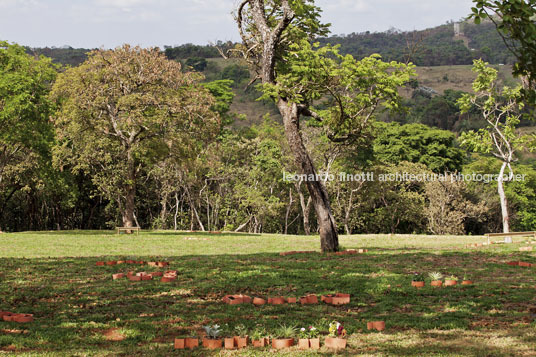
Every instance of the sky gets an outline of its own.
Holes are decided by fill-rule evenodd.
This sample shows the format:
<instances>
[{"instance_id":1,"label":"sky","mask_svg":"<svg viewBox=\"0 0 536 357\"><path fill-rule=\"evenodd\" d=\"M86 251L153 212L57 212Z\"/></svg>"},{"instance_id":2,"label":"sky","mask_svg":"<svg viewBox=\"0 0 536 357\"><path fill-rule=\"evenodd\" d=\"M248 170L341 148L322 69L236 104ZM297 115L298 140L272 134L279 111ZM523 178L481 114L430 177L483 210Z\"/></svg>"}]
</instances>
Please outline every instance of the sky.
<instances>
[{"instance_id":1,"label":"sky","mask_svg":"<svg viewBox=\"0 0 536 357\"><path fill-rule=\"evenodd\" d=\"M221 41L238 41L239 37L231 14L238 0L0 0L0 39L32 47L59 47L68 45L77 48L113 48L126 43L148 47L152 46L177 45L188 43L205 44ZM323 9L323 21L332 23L332 34L348 34L353 32L376 31L385 31L393 27L402 30L419 30L443 24L451 20L457 21L469 14L472 0L317 0L316 4Z\"/></svg>"}]
</instances>

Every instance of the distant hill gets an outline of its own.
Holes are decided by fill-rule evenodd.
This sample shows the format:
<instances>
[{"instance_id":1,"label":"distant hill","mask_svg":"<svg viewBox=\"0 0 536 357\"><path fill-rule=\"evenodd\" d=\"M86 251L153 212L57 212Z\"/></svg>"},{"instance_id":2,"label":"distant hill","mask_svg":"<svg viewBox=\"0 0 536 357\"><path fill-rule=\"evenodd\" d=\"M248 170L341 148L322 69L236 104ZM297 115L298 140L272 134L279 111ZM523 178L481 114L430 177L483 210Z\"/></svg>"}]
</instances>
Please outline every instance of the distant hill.
<instances>
[{"instance_id":1,"label":"distant hill","mask_svg":"<svg viewBox=\"0 0 536 357\"><path fill-rule=\"evenodd\" d=\"M375 33L370 32L333 36L318 40L323 44L340 45L340 51L345 54L351 54L358 59L378 52L384 59L405 62L409 60L418 65L417 71L418 77L410 87L400 90L411 110L409 114L393 117L383 114L381 120L405 122L419 122L449 130L458 131L472 128L470 122L460 116L454 102L460 91L471 91L471 85L476 75L470 70L473 59L481 58L493 64L499 71L499 79L505 84L513 86L516 82L511 73L511 68L514 58L507 49L492 23L487 21L479 25L466 22L456 26L459 33L455 33L455 23L450 23L422 31L402 32L393 29L387 32ZM259 122L266 113L278 119L279 115L273 103L256 101L260 95L253 86L246 89L250 76L248 69L242 61L235 59L223 59L216 47L186 44L179 46L165 46L163 50L167 57L203 73L208 81L223 79L233 79L235 98L232 108L233 112L240 114L245 120L238 120L235 125L239 127L246 127ZM60 48L27 48L28 52L34 55L44 55L63 65L77 66L87 58L88 49L77 49L69 47ZM218 42L218 46L224 50L231 48L234 44ZM428 94L421 92L422 87Z\"/></svg>"},{"instance_id":2,"label":"distant hill","mask_svg":"<svg viewBox=\"0 0 536 357\"><path fill-rule=\"evenodd\" d=\"M66 47L57 48L55 47L35 48L31 48L27 47L26 50L29 54L33 55L38 56L42 55L51 58L55 62L67 66L71 66L75 67L84 62L87 58L87 53L91 51L91 49L78 48L78 49L73 48L68 46Z\"/></svg>"},{"instance_id":3,"label":"distant hill","mask_svg":"<svg viewBox=\"0 0 536 357\"><path fill-rule=\"evenodd\" d=\"M488 21L478 25L468 22L460 23L461 35L455 37L454 23L450 23L433 28L420 31L404 32L393 29L386 32L374 32L354 33L341 36L333 36L318 40L322 44L341 45L340 51L345 54L350 54L357 58L362 58L378 52L385 60L393 60L403 62L409 60L419 66L471 65L474 59L481 58L492 64L513 64L515 58L508 50L492 22Z\"/></svg>"},{"instance_id":4,"label":"distant hill","mask_svg":"<svg viewBox=\"0 0 536 357\"><path fill-rule=\"evenodd\" d=\"M409 59L418 66L471 65L473 59L481 58L492 64L513 64L515 58L508 50L497 32L493 23L488 21L477 25L470 22L464 22L460 24L462 36L455 36L454 23L448 23L437 27L419 31L404 32L394 29L384 32L374 32L354 33L346 35L337 35L317 40L322 44L340 45L341 53L350 54L357 58L362 58L375 53L381 54L384 59L405 62ZM76 66L85 60L88 49L66 47L58 48L50 48L28 48L29 53L51 57L55 62L67 65ZM177 47L165 46L163 50L168 58L178 60L185 60L195 58L218 58L221 54L212 46L203 46L191 44L185 44ZM234 45L229 42L218 42L219 48L228 49Z\"/></svg>"}]
</instances>

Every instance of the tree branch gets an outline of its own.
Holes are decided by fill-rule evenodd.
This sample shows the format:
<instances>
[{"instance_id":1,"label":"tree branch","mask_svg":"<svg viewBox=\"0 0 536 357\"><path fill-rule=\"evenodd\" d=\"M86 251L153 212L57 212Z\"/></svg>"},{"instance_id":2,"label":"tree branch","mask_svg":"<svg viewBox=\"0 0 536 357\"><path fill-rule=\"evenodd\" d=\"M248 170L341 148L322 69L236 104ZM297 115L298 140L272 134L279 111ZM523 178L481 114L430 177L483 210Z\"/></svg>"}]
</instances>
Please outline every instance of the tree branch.
<instances>
[{"instance_id":1,"label":"tree branch","mask_svg":"<svg viewBox=\"0 0 536 357\"><path fill-rule=\"evenodd\" d=\"M241 4L239 6L237 10L237 22L239 30L240 35L246 47L249 47L249 39L246 35L243 28L243 12L246 5L249 4L250 0L243 0Z\"/></svg>"},{"instance_id":2,"label":"tree branch","mask_svg":"<svg viewBox=\"0 0 536 357\"><path fill-rule=\"evenodd\" d=\"M281 6L283 10L283 16L280 20L276 27L272 30L272 39L274 42L276 45L280 40L283 32L293 20L295 16L295 14L290 7L288 0L283 0Z\"/></svg>"},{"instance_id":3,"label":"tree branch","mask_svg":"<svg viewBox=\"0 0 536 357\"><path fill-rule=\"evenodd\" d=\"M322 117L317 113L313 111L308 107L306 105L302 104L303 105L298 105L299 114L306 116L308 116L314 118L316 121L321 122L323 121Z\"/></svg>"}]
</instances>

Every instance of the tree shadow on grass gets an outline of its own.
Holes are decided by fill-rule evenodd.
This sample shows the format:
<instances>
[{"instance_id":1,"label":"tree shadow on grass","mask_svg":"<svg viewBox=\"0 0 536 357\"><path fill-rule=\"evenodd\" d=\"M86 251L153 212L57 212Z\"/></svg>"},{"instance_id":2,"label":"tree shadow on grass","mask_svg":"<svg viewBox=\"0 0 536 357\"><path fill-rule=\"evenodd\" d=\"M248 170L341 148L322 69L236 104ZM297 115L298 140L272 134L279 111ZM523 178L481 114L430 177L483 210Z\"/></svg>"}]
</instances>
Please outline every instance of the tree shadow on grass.
<instances>
[{"instance_id":1,"label":"tree shadow on grass","mask_svg":"<svg viewBox=\"0 0 536 357\"><path fill-rule=\"evenodd\" d=\"M35 314L36 320L24 326L14 323L0 322L0 329L28 329L28 334L0 334L0 348L13 345L22 350L69 352L74 351L105 351L111 348L113 353L129 355L173 354L172 343L175 336L197 334L202 325L215 324L234 326L244 323L251 331L261 326L271 333L282 324L299 327L312 325L321 327L334 320L342 322L350 334L367 336L366 321L385 320L387 325L386 336L393 333L410 338L417 330L425 334L431 330L460 331L452 334L460 334L471 329L476 320L499 321L488 327L492 331L509 331L515 320L523 316L526 307L533 299L534 273L529 270L511 270L515 267L497 265L496 260L507 259L500 253L477 254L464 252L439 255L425 252L397 253L388 254L366 254L342 256L315 254L303 254L283 257L276 254L220 255L213 256L197 255L161 257L171 263L169 269L178 270L179 277L176 282L166 283L155 281L132 282L125 279L112 282L111 275L117 272L166 270L137 265L95 266L96 258L78 258L0 259L0 310ZM243 293L253 296L273 296L298 297L309 293L324 294L337 292L351 293L351 304L336 307L326 305L232 306L223 304L220 299L227 294ZM434 288L427 286L421 289L410 287L413 272L439 271L460 276L468 272L476 284L468 287ZM374 347L388 354L409 355L433 354L440 351L431 339L422 337L423 350L387 343ZM479 349L470 337L464 346L449 345L451 336L446 334L441 340L449 352L469 355L490 352L484 348ZM118 327L127 336L124 341L110 343L99 338L100 331ZM518 306L517 310L500 311L506 300ZM517 336L520 341L533 341L528 331ZM361 351L351 340L347 355ZM191 355L207 355L206 351L200 350Z\"/></svg>"}]
</instances>

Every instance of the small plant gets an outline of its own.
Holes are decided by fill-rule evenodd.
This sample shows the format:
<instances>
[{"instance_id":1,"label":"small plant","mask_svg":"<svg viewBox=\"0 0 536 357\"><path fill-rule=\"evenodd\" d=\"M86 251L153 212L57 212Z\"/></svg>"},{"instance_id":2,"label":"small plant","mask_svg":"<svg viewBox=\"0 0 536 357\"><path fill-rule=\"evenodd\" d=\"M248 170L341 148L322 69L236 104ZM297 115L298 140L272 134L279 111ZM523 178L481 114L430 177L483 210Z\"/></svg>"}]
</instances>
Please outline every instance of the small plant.
<instances>
[{"instance_id":1,"label":"small plant","mask_svg":"<svg viewBox=\"0 0 536 357\"><path fill-rule=\"evenodd\" d=\"M437 281L442 280L443 276L440 272L433 272L429 273L429 278L433 281Z\"/></svg>"},{"instance_id":2,"label":"small plant","mask_svg":"<svg viewBox=\"0 0 536 357\"><path fill-rule=\"evenodd\" d=\"M301 327L298 333L298 337L301 339L308 339L309 337L308 329L305 328L305 327Z\"/></svg>"},{"instance_id":3,"label":"small plant","mask_svg":"<svg viewBox=\"0 0 536 357\"><path fill-rule=\"evenodd\" d=\"M319 330L313 326L306 327L308 328L302 327L298 332L298 337L302 339L306 339L317 338L319 334Z\"/></svg>"},{"instance_id":4,"label":"small plant","mask_svg":"<svg viewBox=\"0 0 536 357\"><path fill-rule=\"evenodd\" d=\"M295 336L296 332L296 328L295 326L291 326L281 325L275 332L275 336L273 337L280 338L291 338Z\"/></svg>"},{"instance_id":5,"label":"small plant","mask_svg":"<svg viewBox=\"0 0 536 357\"><path fill-rule=\"evenodd\" d=\"M318 338L319 334L319 330L313 326L309 326L308 331L308 338Z\"/></svg>"},{"instance_id":6,"label":"small plant","mask_svg":"<svg viewBox=\"0 0 536 357\"><path fill-rule=\"evenodd\" d=\"M238 324L240 325L236 325L234 330L237 336L243 337L247 336L248 331L247 327L243 324Z\"/></svg>"},{"instance_id":7,"label":"small plant","mask_svg":"<svg viewBox=\"0 0 536 357\"><path fill-rule=\"evenodd\" d=\"M424 282L425 280L425 275L422 273L415 273L413 277L412 281L419 282Z\"/></svg>"},{"instance_id":8,"label":"small plant","mask_svg":"<svg viewBox=\"0 0 536 357\"><path fill-rule=\"evenodd\" d=\"M267 335L266 330L263 328L258 328L254 330L251 337L254 340L259 340Z\"/></svg>"},{"instance_id":9,"label":"small plant","mask_svg":"<svg viewBox=\"0 0 536 357\"><path fill-rule=\"evenodd\" d=\"M216 324L216 325L209 326L211 325L206 326L202 326L205 331L208 338L212 339L216 339L221 333L220 326Z\"/></svg>"},{"instance_id":10,"label":"small plant","mask_svg":"<svg viewBox=\"0 0 536 357\"><path fill-rule=\"evenodd\" d=\"M219 335L224 337L231 336L232 334L232 329L228 326L230 325L226 324L220 327L219 328Z\"/></svg>"},{"instance_id":11,"label":"small plant","mask_svg":"<svg viewBox=\"0 0 536 357\"><path fill-rule=\"evenodd\" d=\"M333 322L329 324L329 336L332 337L345 337L346 335L346 331L341 323L337 322L338 321L333 321Z\"/></svg>"},{"instance_id":12,"label":"small plant","mask_svg":"<svg viewBox=\"0 0 536 357\"><path fill-rule=\"evenodd\" d=\"M471 279L466 275L468 274L464 274L463 279L464 281L468 281Z\"/></svg>"},{"instance_id":13,"label":"small plant","mask_svg":"<svg viewBox=\"0 0 536 357\"><path fill-rule=\"evenodd\" d=\"M448 276L445 278L445 280L458 281L458 278L456 276L452 275Z\"/></svg>"},{"instance_id":14,"label":"small plant","mask_svg":"<svg viewBox=\"0 0 536 357\"><path fill-rule=\"evenodd\" d=\"M325 331L329 329L329 326L330 322L327 318L323 317L317 322L317 324L318 328L322 331Z\"/></svg>"}]
</instances>

